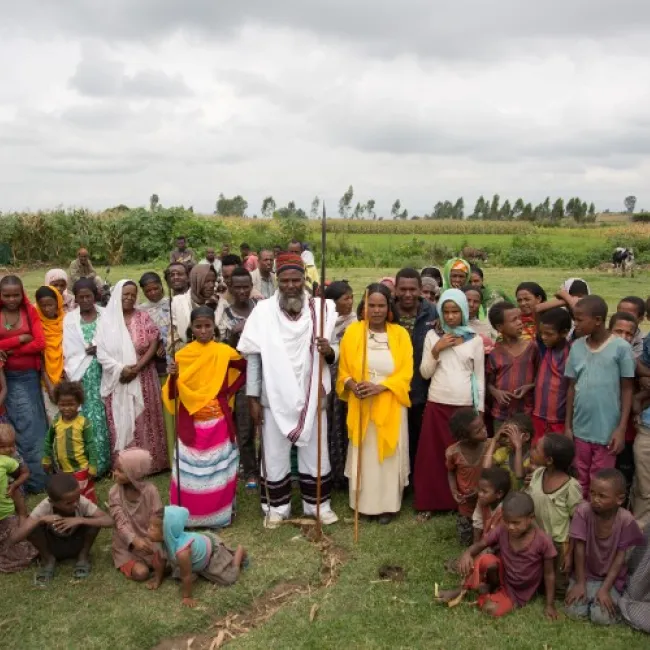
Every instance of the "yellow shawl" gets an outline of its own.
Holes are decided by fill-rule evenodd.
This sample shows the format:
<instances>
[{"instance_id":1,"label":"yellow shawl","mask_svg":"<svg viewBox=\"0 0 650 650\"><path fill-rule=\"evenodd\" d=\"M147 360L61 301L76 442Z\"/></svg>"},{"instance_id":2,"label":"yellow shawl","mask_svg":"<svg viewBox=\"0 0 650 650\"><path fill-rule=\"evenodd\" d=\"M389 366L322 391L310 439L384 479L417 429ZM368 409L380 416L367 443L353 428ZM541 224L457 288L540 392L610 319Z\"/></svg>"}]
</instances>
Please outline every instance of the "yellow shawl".
<instances>
[{"instance_id":1,"label":"yellow shawl","mask_svg":"<svg viewBox=\"0 0 650 650\"><path fill-rule=\"evenodd\" d=\"M49 287L54 292L57 302L57 315L53 320L45 316L36 302L36 309L43 328L45 343L45 348L43 352L44 362L46 374L53 385L57 385L61 381L64 371L63 338L63 321L65 314L63 306L63 297L55 287Z\"/></svg>"},{"instance_id":2,"label":"yellow shawl","mask_svg":"<svg viewBox=\"0 0 650 650\"><path fill-rule=\"evenodd\" d=\"M368 368L362 369L362 359L363 339L365 331L364 322L354 322L347 328L340 345L340 357L336 390L341 399L348 402L347 426L349 438L355 446L359 447L359 416L362 415L362 439L365 434L369 421L373 422L377 430L378 444L378 456L380 462L394 454L399 440L401 420L401 407L410 407L409 393L411 380L413 375L413 349L409 334L403 327L387 322L388 345L395 365L393 374L380 383L388 389L377 396L364 400L360 400L343 386L346 379L351 378L358 382L363 379L367 380Z\"/></svg>"},{"instance_id":3,"label":"yellow shawl","mask_svg":"<svg viewBox=\"0 0 650 650\"><path fill-rule=\"evenodd\" d=\"M223 343L211 342L204 344L194 341L177 352L175 358L179 371L176 385L180 399L189 414L193 415L210 403L218 395L226 378L227 371L229 384L233 383L241 373L237 370L228 368L230 362L241 359L240 355L231 347ZM170 413L174 413L174 400L169 398L169 387L170 377L163 388L162 395L165 406Z\"/></svg>"}]
</instances>

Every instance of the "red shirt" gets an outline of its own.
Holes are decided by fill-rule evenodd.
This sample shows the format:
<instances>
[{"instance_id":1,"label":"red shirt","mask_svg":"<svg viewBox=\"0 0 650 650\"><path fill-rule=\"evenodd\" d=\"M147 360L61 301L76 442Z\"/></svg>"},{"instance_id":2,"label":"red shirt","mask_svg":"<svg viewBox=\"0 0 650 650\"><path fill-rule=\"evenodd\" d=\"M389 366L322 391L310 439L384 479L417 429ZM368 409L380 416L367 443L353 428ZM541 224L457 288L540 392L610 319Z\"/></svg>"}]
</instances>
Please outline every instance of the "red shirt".
<instances>
[{"instance_id":1,"label":"red shirt","mask_svg":"<svg viewBox=\"0 0 650 650\"><path fill-rule=\"evenodd\" d=\"M4 317L0 318L0 350L9 353L4 367L5 371L12 371L41 370L42 354L45 347L45 340L41 322L35 309L24 296L23 303L20 309L20 322L16 328L9 330L5 329ZM29 334L34 338L30 343L21 344L19 338L23 334Z\"/></svg>"}]
</instances>

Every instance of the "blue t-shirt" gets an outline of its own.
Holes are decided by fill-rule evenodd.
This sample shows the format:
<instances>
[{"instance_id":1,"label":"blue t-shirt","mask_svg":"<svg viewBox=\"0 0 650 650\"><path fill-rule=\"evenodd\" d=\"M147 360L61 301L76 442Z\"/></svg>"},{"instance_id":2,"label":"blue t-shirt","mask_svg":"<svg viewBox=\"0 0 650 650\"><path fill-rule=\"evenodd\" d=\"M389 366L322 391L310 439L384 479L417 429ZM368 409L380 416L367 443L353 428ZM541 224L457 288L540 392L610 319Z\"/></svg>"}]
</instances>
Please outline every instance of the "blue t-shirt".
<instances>
[{"instance_id":1,"label":"blue t-shirt","mask_svg":"<svg viewBox=\"0 0 650 650\"><path fill-rule=\"evenodd\" d=\"M613 432L619 424L621 411L621 379L635 377L635 364L631 346L621 338L610 336L598 350L589 349L585 338L578 339L573 345L565 369L565 376L575 380L575 393L572 428L575 437L585 441L605 445L609 444Z\"/></svg>"}]
</instances>

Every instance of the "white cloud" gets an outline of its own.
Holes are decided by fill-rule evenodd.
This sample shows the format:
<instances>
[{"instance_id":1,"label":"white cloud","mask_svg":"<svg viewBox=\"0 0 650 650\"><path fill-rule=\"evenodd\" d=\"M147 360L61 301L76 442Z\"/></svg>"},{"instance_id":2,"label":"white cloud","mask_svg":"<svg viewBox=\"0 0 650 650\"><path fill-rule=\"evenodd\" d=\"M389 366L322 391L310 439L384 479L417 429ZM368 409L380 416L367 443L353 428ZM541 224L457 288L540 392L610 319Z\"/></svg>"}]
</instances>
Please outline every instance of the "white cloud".
<instances>
[{"instance_id":1,"label":"white cloud","mask_svg":"<svg viewBox=\"0 0 650 650\"><path fill-rule=\"evenodd\" d=\"M650 4L643 1L570 0L531 4L511 0L432 3L424 0L359 2L283 0L277 2L217 3L208 0L66 1L44 3L27 0L9 6L0 31L0 58L13 63L0 69L0 210L85 204L97 209L116 204L141 205L156 191L164 204L193 204L197 210L211 211L219 192L244 195L255 213L266 195L273 194L279 204L293 199L307 209L314 194L326 198L332 214L343 191L352 183L360 201L373 197L382 213L399 197L411 214L428 212L436 201L463 195L469 208L479 194L499 193L502 198L540 200L547 195L579 195L601 207L620 208L625 195L636 193L641 205L650 170L650 83L650 59L645 45L650 34Z\"/></svg>"}]
</instances>

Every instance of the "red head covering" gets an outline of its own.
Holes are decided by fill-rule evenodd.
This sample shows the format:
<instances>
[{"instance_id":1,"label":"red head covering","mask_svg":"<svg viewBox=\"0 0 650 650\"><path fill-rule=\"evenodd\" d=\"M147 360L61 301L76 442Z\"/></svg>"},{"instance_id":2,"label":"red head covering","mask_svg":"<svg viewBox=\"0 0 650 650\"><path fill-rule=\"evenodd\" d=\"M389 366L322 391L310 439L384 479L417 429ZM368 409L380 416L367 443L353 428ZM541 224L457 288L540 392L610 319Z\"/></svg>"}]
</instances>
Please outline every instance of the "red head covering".
<instances>
[{"instance_id":1,"label":"red head covering","mask_svg":"<svg viewBox=\"0 0 650 650\"><path fill-rule=\"evenodd\" d=\"M286 253L286 252L278 255L276 259L276 274L279 275L284 271L289 270L297 270L303 273L305 272L304 263L300 255L292 253Z\"/></svg>"}]
</instances>

